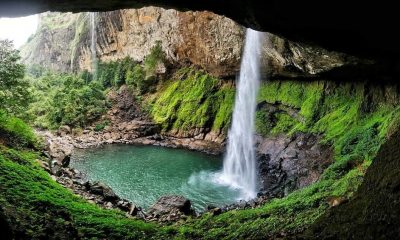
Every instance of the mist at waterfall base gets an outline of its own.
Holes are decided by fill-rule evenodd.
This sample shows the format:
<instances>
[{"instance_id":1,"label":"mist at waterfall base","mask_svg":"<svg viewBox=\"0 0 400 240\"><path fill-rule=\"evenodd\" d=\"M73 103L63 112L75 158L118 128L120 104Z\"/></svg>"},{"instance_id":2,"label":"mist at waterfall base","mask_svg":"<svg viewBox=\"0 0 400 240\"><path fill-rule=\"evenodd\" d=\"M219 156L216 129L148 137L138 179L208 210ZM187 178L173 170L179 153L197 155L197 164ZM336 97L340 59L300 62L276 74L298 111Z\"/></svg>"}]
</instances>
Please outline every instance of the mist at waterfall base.
<instances>
[{"instance_id":1,"label":"mist at waterfall base","mask_svg":"<svg viewBox=\"0 0 400 240\"><path fill-rule=\"evenodd\" d=\"M242 59L239 78L237 82L237 88L231 128L228 134L228 141L227 150L223 165L223 169L217 179L220 184L225 184L241 191L240 199L249 200L257 196L257 177L254 142L256 99L259 87L260 75L260 57L264 33L255 31L251 29L247 29L246 34L246 39Z\"/></svg>"}]
</instances>

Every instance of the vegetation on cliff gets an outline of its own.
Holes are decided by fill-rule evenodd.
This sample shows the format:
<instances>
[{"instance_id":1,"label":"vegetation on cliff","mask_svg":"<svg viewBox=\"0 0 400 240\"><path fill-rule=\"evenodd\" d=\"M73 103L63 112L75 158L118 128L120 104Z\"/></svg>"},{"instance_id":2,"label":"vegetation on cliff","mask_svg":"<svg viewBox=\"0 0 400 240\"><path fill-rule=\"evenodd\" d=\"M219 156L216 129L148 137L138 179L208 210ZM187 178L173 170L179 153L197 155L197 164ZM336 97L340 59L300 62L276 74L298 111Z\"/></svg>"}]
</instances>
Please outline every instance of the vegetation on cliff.
<instances>
[{"instance_id":1,"label":"vegetation on cliff","mask_svg":"<svg viewBox=\"0 0 400 240\"><path fill-rule=\"evenodd\" d=\"M165 131L174 130L186 131L198 128L215 130L216 131L225 130L229 127L234 97L234 89L231 85L225 84L217 78L211 76L204 72L188 68L184 68L175 73L172 79L162 84L159 90L149 100L150 112L154 120L158 123L160 123Z\"/></svg>"}]
</instances>

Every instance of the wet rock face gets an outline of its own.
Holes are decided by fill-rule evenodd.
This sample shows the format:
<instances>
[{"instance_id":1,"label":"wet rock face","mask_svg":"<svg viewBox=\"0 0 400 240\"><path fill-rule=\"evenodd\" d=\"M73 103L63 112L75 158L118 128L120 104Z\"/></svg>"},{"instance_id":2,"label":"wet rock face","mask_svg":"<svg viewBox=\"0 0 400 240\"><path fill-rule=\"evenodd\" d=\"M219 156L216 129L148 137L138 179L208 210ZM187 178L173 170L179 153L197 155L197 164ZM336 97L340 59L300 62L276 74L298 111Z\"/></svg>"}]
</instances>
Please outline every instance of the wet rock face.
<instances>
[{"instance_id":1,"label":"wet rock face","mask_svg":"<svg viewBox=\"0 0 400 240\"><path fill-rule=\"evenodd\" d=\"M320 137L310 134L296 134L292 137L284 136L280 136L258 139L257 154L259 174L261 185L261 193L270 197L282 197L295 190L309 185L317 181L323 172L332 162L332 151L329 147L319 144Z\"/></svg>"}]
</instances>

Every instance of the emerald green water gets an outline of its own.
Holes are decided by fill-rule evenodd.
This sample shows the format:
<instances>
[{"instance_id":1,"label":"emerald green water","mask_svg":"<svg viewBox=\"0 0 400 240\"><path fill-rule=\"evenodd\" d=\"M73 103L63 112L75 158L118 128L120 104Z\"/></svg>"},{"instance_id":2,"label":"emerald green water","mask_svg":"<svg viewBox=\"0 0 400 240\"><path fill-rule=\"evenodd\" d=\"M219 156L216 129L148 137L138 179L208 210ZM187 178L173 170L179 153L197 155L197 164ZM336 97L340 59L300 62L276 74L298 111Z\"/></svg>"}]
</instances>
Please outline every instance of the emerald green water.
<instances>
[{"instance_id":1,"label":"emerald green water","mask_svg":"<svg viewBox=\"0 0 400 240\"><path fill-rule=\"evenodd\" d=\"M202 211L208 205L219 206L235 202L240 197L240 192L218 182L218 177L222 167L222 158L188 150L166 148L154 146L119 145L107 145L99 148L85 149L76 150L71 159L71 166L76 169L82 172L87 180L93 181L97 180L105 183L111 187L120 197L127 199L146 209L150 206L160 197L165 195L174 194L182 195L191 200L194 207L197 211Z\"/></svg>"}]
</instances>

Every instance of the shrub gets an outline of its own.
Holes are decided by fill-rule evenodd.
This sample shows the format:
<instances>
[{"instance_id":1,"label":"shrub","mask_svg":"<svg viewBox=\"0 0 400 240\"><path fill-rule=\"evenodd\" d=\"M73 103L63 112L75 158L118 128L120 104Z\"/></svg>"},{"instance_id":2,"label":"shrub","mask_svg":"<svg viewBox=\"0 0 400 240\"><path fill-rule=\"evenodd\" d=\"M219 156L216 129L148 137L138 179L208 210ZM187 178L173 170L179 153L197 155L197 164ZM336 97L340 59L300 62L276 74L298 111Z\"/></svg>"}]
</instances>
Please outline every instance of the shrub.
<instances>
[{"instance_id":1,"label":"shrub","mask_svg":"<svg viewBox=\"0 0 400 240\"><path fill-rule=\"evenodd\" d=\"M36 126L44 128L57 128L62 125L68 125L72 127L84 127L99 118L105 111L107 107L106 98L101 84L97 81L93 81L86 83L83 79L73 75L59 74L51 74L36 80L34 91L35 93L35 101L30 107L30 115L33 116L33 121Z\"/></svg>"},{"instance_id":2,"label":"shrub","mask_svg":"<svg viewBox=\"0 0 400 240\"><path fill-rule=\"evenodd\" d=\"M94 129L96 132L103 131L105 127L109 125L111 123L108 121L104 121L95 125L95 129Z\"/></svg>"},{"instance_id":3,"label":"shrub","mask_svg":"<svg viewBox=\"0 0 400 240\"><path fill-rule=\"evenodd\" d=\"M147 56L146 57L144 61L144 70L146 74L146 78L150 77L155 75L155 71L157 66L159 63L163 63L165 60L165 54L163 50L161 45L161 41L157 41L155 45L153 46L149 55Z\"/></svg>"}]
</instances>

